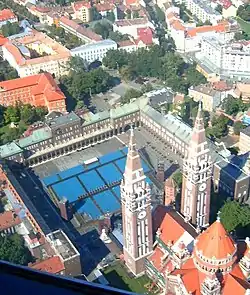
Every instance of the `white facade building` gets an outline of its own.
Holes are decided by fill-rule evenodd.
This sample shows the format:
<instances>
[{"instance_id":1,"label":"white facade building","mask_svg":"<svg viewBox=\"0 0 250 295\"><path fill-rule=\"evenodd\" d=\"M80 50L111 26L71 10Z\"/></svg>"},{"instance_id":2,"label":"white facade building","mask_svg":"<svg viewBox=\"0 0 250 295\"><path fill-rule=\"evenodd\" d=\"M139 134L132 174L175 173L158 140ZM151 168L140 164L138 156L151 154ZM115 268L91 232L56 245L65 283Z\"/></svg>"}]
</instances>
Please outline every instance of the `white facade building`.
<instances>
[{"instance_id":1,"label":"white facade building","mask_svg":"<svg viewBox=\"0 0 250 295\"><path fill-rule=\"evenodd\" d=\"M131 36L136 39L138 38L138 29L147 28L147 27L152 29L153 30L155 29L154 25L146 18L140 18L136 19L129 19L117 20L113 25L113 30L116 31L117 31L124 35L127 34Z\"/></svg>"},{"instance_id":2,"label":"white facade building","mask_svg":"<svg viewBox=\"0 0 250 295\"><path fill-rule=\"evenodd\" d=\"M117 44L115 41L107 39L107 40L100 41L92 44L83 45L73 49L70 51L72 56L79 56L85 60L90 63L95 61L97 60L101 61L105 57L108 50L116 50L117 48Z\"/></svg>"},{"instance_id":3,"label":"white facade building","mask_svg":"<svg viewBox=\"0 0 250 295\"><path fill-rule=\"evenodd\" d=\"M219 75L223 75L231 77L236 76L240 77L243 76L249 76L250 72L250 43L246 41L236 42L227 42L221 38L213 36L203 37L201 44L201 52L195 56L207 65L206 66L215 72Z\"/></svg>"},{"instance_id":4,"label":"white facade building","mask_svg":"<svg viewBox=\"0 0 250 295\"><path fill-rule=\"evenodd\" d=\"M180 1L185 4L188 10L190 10L192 14L198 18L199 20L203 22L208 21L214 24L221 20L223 18L221 14L217 11L211 7L210 1L198 0L183 0L185 1Z\"/></svg>"}]
</instances>

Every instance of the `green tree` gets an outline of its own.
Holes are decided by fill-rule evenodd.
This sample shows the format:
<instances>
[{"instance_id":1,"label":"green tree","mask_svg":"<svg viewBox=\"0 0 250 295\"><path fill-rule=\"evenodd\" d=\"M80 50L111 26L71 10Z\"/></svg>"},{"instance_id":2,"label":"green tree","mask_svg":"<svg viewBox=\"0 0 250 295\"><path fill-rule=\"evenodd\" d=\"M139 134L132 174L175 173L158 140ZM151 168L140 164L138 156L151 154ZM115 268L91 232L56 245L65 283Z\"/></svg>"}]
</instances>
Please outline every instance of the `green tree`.
<instances>
[{"instance_id":1,"label":"green tree","mask_svg":"<svg viewBox=\"0 0 250 295\"><path fill-rule=\"evenodd\" d=\"M238 114L238 113L246 110L248 106L249 105L244 104L241 98L235 98L231 95L227 95L229 96L223 100L222 107L226 114L232 115L234 116Z\"/></svg>"},{"instance_id":2,"label":"green tree","mask_svg":"<svg viewBox=\"0 0 250 295\"><path fill-rule=\"evenodd\" d=\"M172 177L176 185L180 190L182 186L182 181L183 177L181 172L179 171L178 171L174 173Z\"/></svg>"},{"instance_id":3,"label":"green tree","mask_svg":"<svg viewBox=\"0 0 250 295\"><path fill-rule=\"evenodd\" d=\"M121 101L123 104L128 103L129 103L131 99L140 97L141 95L142 97L142 92L137 90L133 88L129 88L131 89L128 89L122 98Z\"/></svg>"},{"instance_id":4,"label":"green tree","mask_svg":"<svg viewBox=\"0 0 250 295\"><path fill-rule=\"evenodd\" d=\"M144 93L149 92L153 90L153 87L151 83L146 83L148 84L144 84L141 88L141 91Z\"/></svg>"},{"instance_id":5,"label":"green tree","mask_svg":"<svg viewBox=\"0 0 250 295\"><path fill-rule=\"evenodd\" d=\"M164 23L165 21L165 14L160 8L158 5L155 5L156 16L158 21L161 23Z\"/></svg>"},{"instance_id":6,"label":"green tree","mask_svg":"<svg viewBox=\"0 0 250 295\"><path fill-rule=\"evenodd\" d=\"M107 39L109 35L109 32L113 30L111 25L108 23L103 24L98 22L99 23L95 24L94 28L94 32L97 34L101 35L103 39Z\"/></svg>"},{"instance_id":7,"label":"green tree","mask_svg":"<svg viewBox=\"0 0 250 295\"><path fill-rule=\"evenodd\" d=\"M94 5L91 9L92 20L94 21L102 19L102 15L100 14L95 6Z\"/></svg>"},{"instance_id":8,"label":"green tree","mask_svg":"<svg viewBox=\"0 0 250 295\"><path fill-rule=\"evenodd\" d=\"M6 124L13 122L14 123L18 123L20 120L20 111L18 107L13 106L9 106L9 108L8 106L4 113L4 119Z\"/></svg>"},{"instance_id":9,"label":"green tree","mask_svg":"<svg viewBox=\"0 0 250 295\"><path fill-rule=\"evenodd\" d=\"M21 31L21 29L18 24L19 23L13 23L7 22L6 24L1 27L1 30L4 37L7 37L12 35L17 34Z\"/></svg>"},{"instance_id":10,"label":"green tree","mask_svg":"<svg viewBox=\"0 0 250 295\"><path fill-rule=\"evenodd\" d=\"M115 42L119 42L127 40L129 40L129 36L128 34L124 34L124 35L117 31L113 32L115 31L110 31L109 34L108 38L115 41Z\"/></svg>"},{"instance_id":11,"label":"green tree","mask_svg":"<svg viewBox=\"0 0 250 295\"><path fill-rule=\"evenodd\" d=\"M81 100L88 96L90 92L94 94L105 92L113 86L113 78L106 72L101 68L97 68L99 69L94 69L88 72L83 71L76 72L72 71L69 76L65 76L61 78L60 82L62 86L67 92L70 96L76 100Z\"/></svg>"},{"instance_id":12,"label":"green tree","mask_svg":"<svg viewBox=\"0 0 250 295\"><path fill-rule=\"evenodd\" d=\"M241 123L243 122L237 121L236 121L233 126L234 132L235 135L239 135L241 130L245 128L246 126Z\"/></svg>"},{"instance_id":13,"label":"green tree","mask_svg":"<svg viewBox=\"0 0 250 295\"><path fill-rule=\"evenodd\" d=\"M133 11L133 15L132 13L133 17L133 19L139 18L140 16L138 11Z\"/></svg>"},{"instance_id":14,"label":"green tree","mask_svg":"<svg viewBox=\"0 0 250 295\"><path fill-rule=\"evenodd\" d=\"M86 61L82 58L79 56L72 56L69 61L68 64L68 68L72 71L78 73L78 72L87 71L88 69L88 65Z\"/></svg>"},{"instance_id":15,"label":"green tree","mask_svg":"<svg viewBox=\"0 0 250 295\"><path fill-rule=\"evenodd\" d=\"M29 125L36 121L36 112L35 107L32 106L28 104L24 105L19 106L20 118L25 123Z\"/></svg>"},{"instance_id":16,"label":"green tree","mask_svg":"<svg viewBox=\"0 0 250 295\"><path fill-rule=\"evenodd\" d=\"M130 66L125 66L121 67L119 71L122 79L126 80L124 81L129 81L133 80L136 76L134 71L132 67Z\"/></svg>"},{"instance_id":17,"label":"green tree","mask_svg":"<svg viewBox=\"0 0 250 295\"><path fill-rule=\"evenodd\" d=\"M126 12L126 17L127 19L131 19L132 13L130 9L127 9Z\"/></svg>"},{"instance_id":18,"label":"green tree","mask_svg":"<svg viewBox=\"0 0 250 295\"><path fill-rule=\"evenodd\" d=\"M250 223L250 209L248 205L241 204L238 202L234 200L235 201L227 201L223 206L220 211L221 211L220 217L223 224L226 230L229 232L243 228L247 227Z\"/></svg>"},{"instance_id":19,"label":"green tree","mask_svg":"<svg viewBox=\"0 0 250 295\"><path fill-rule=\"evenodd\" d=\"M84 109L86 107L83 101L84 100L78 100L75 108L77 109L75 110Z\"/></svg>"},{"instance_id":20,"label":"green tree","mask_svg":"<svg viewBox=\"0 0 250 295\"><path fill-rule=\"evenodd\" d=\"M114 22L116 18L115 19L115 15L113 11L109 12L108 10L106 18L113 23Z\"/></svg>"},{"instance_id":21,"label":"green tree","mask_svg":"<svg viewBox=\"0 0 250 295\"><path fill-rule=\"evenodd\" d=\"M4 236L4 237L0 236L0 259L3 260L17 264L24 265L28 265L28 263L33 261L32 255L31 254L28 249L25 245L24 243L24 239L20 236L16 234L12 234L14 235L8 235Z\"/></svg>"},{"instance_id":22,"label":"green tree","mask_svg":"<svg viewBox=\"0 0 250 295\"><path fill-rule=\"evenodd\" d=\"M228 131L228 124L229 120L226 116L222 115L221 115L217 117L215 116L213 117L211 122L212 126L212 128L207 128L207 136L211 137L220 138L226 135L227 135Z\"/></svg>"},{"instance_id":23,"label":"green tree","mask_svg":"<svg viewBox=\"0 0 250 295\"><path fill-rule=\"evenodd\" d=\"M248 22L250 21L250 4L246 4L239 6L237 12L237 16L244 20Z\"/></svg>"},{"instance_id":24,"label":"green tree","mask_svg":"<svg viewBox=\"0 0 250 295\"><path fill-rule=\"evenodd\" d=\"M214 9L221 14L222 14L223 6L221 4L217 4L216 8Z\"/></svg>"}]
</instances>

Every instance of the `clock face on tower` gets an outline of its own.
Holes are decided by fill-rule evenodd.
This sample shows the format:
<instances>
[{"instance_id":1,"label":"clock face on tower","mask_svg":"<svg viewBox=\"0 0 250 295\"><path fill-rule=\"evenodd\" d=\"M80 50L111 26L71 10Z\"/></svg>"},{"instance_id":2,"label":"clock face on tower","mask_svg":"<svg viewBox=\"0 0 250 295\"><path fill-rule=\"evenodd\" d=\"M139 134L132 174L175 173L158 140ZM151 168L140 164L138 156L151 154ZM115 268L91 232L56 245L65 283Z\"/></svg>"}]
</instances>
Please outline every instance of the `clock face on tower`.
<instances>
[{"instance_id":1,"label":"clock face on tower","mask_svg":"<svg viewBox=\"0 0 250 295\"><path fill-rule=\"evenodd\" d=\"M142 219L146 217L146 211L143 210L139 212L138 217L140 219Z\"/></svg>"},{"instance_id":2,"label":"clock face on tower","mask_svg":"<svg viewBox=\"0 0 250 295\"><path fill-rule=\"evenodd\" d=\"M200 184L199 189L200 192L202 192L206 189L206 185L207 184L204 183Z\"/></svg>"}]
</instances>

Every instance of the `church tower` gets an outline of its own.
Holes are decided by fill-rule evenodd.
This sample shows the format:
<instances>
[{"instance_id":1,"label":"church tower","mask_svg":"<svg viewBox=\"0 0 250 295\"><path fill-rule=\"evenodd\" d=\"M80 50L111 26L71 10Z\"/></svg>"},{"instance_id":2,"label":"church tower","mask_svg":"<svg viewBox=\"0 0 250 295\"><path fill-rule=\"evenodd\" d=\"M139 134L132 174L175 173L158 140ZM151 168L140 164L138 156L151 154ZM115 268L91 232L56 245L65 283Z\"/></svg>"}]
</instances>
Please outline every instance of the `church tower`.
<instances>
[{"instance_id":1,"label":"church tower","mask_svg":"<svg viewBox=\"0 0 250 295\"><path fill-rule=\"evenodd\" d=\"M123 234L124 246L123 244L124 259L127 266L135 276L143 273L145 269L144 263L145 259L152 251L153 246L151 204L151 192L150 187L147 182L141 164L140 157L136 148L135 139L133 129L131 129L131 133L125 170L121 184L122 219L123 221Z\"/></svg>"},{"instance_id":2,"label":"church tower","mask_svg":"<svg viewBox=\"0 0 250 295\"><path fill-rule=\"evenodd\" d=\"M208 144L206 139L202 111L201 103L200 101L198 112L192 134L187 156L184 161L183 168L182 197L181 204L181 212L186 219L198 227L205 227L209 225L210 201L212 166L211 158L209 153Z\"/></svg>"}]
</instances>

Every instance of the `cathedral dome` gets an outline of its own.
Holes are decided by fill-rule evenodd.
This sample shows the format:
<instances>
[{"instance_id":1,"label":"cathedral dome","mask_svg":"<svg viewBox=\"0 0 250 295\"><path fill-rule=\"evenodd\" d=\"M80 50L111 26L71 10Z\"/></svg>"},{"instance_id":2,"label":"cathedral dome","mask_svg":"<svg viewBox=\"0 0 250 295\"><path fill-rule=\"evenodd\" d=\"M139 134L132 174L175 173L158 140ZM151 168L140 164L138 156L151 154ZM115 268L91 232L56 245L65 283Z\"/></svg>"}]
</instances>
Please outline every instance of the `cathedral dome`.
<instances>
[{"instance_id":1,"label":"cathedral dome","mask_svg":"<svg viewBox=\"0 0 250 295\"><path fill-rule=\"evenodd\" d=\"M234 254L236 250L236 246L233 240L229 234L228 234L223 226L219 220L215 221L210 227L199 235L195 246L196 250L201 252L203 256L204 256L211 259L226 259L230 254L230 256Z\"/></svg>"},{"instance_id":2,"label":"cathedral dome","mask_svg":"<svg viewBox=\"0 0 250 295\"><path fill-rule=\"evenodd\" d=\"M236 255L237 247L230 235L226 231L219 219L215 222L207 229L198 236L195 243L194 254L194 261L197 267L206 272L217 272L218 270L224 273L230 272L234 263L236 259Z\"/></svg>"}]
</instances>

